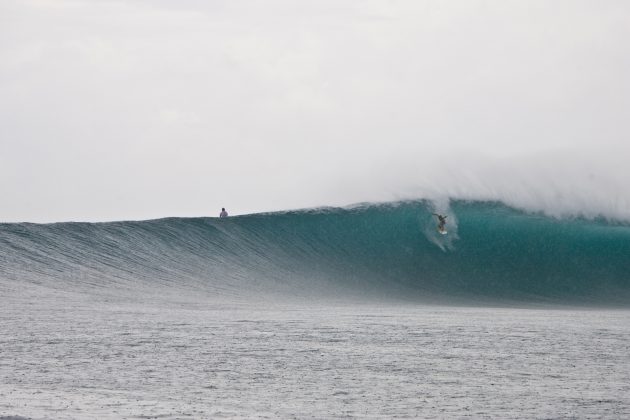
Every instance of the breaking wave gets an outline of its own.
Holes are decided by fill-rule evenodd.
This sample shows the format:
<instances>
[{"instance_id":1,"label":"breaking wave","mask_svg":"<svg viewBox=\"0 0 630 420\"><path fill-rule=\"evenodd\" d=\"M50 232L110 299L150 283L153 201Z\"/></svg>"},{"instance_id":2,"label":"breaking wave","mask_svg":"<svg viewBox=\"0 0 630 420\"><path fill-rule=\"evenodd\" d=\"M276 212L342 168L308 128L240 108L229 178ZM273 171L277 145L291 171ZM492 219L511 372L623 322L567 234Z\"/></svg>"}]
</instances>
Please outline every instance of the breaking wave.
<instances>
[{"instance_id":1,"label":"breaking wave","mask_svg":"<svg viewBox=\"0 0 630 420\"><path fill-rule=\"evenodd\" d=\"M400 299L429 302L520 302L627 306L630 302L630 225L602 219L558 218L520 211L496 202L455 201L441 206L423 200L385 204L246 215L226 219L206 218L172 218L144 221L98 223L0 224L0 287L14 291L34 287L88 293L123 295L134 292L160 294L166 290L203 296L268 299L272 296L331 297L362 299ZM448 235L438 235L433 211L448 214Z\"/></svg>"}]
</instances>

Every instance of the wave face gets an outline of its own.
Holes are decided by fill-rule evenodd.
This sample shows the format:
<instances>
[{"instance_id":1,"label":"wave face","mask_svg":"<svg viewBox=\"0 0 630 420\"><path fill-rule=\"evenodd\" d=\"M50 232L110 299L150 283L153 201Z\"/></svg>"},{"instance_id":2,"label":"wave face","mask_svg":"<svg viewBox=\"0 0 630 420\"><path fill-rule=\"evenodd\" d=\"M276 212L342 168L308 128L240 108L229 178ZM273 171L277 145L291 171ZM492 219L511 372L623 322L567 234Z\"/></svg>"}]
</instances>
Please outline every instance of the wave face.
<instances>
[{"instance_id":1,"label":"wave face","mask_svg":"<svg viewBox=\"0 0 630 420\"><path fill-rule=\"evenodd\" d=\"M602 220L558 219L521 212L498 203L455 201L440 211L449 215L446 236L437 234L432 202L422 201L345 208L248 215L225 219L207 218L171 218L139 222L28 224L0 224L0 286L17 292L31 285L83 292L95 291L115 295L136 291L160 293L167 289L204 295L260 298L272 295L303 296L344 296L356 298L402 298L413 301L442 302L519 302L629 306L630 300L630 226Z\"/></svg>"}]
</instances>

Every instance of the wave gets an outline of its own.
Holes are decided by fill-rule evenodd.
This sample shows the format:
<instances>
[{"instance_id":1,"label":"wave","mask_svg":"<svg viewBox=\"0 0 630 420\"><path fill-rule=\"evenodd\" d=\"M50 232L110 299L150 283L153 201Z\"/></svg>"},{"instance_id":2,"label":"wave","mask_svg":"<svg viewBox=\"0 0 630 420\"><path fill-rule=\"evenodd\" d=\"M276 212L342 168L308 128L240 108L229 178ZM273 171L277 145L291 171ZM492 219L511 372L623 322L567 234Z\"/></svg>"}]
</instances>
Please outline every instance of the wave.
<instances>
[{"instance_id":1,"label":"wave","mask_svg":"<svg viewBox=\"0 0 630 420\"><path fill-rule=\"evenodd\" d=\"M453 201L440 204L422 200L383 204L247 215L227 218L179 218L126 222L37 224L21 223L0 225L0 285L6 290L18 291L33 286L80 292L126 295L133 291L158 294L167 290L217 297L266 298L270 296L335 297L362 299L400 298L412 301L437 302L528 302L627 306L630 301L630 225L602 219L558 218L520 211L496 202ZM438 235L433 211L448 214L448 235Z\"/></svg>"}]
</instances>

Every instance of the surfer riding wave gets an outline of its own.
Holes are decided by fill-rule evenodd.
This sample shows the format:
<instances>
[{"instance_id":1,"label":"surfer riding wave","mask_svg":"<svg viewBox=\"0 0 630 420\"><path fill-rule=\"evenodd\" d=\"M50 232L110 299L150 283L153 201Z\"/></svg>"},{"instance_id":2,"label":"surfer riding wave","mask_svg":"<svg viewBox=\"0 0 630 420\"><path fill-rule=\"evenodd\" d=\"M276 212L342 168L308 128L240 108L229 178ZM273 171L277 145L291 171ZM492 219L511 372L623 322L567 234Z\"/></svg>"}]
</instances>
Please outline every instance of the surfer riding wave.
<instances>
[{"instance_id":1,"label":"surfer riding wave","mask_svg":"<svg viewBox=\"0 0 630 420\"><path fill-rule=\"evenodd\" d=\"M439 222L437 228L440 233L445 234L446 232L445 226L446 222L447 216L435 213L432 214L438 218Z\"/></svg>"}]
</instances>

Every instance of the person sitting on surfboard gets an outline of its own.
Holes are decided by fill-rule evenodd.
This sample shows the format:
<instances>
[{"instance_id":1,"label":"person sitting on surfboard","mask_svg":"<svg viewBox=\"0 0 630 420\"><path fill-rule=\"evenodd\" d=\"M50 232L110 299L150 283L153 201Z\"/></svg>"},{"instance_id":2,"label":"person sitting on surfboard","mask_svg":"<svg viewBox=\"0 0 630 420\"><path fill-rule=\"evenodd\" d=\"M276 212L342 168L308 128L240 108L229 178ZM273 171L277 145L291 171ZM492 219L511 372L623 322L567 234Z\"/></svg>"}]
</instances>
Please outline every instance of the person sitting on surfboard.
<instances>
[{"instance_id":1,"label":"person sitting on surfboard","mask_svg":"<svg viewBox=\"0 0 630 420\"><path fill-rule=\"evenodd\" d=\"M229 217L228 216L228 214L226 210L224 209L226 208L222 208L222 210L219 216L221 218Z\"/></svg>"},{"instance_id":2,"label":"person sitting on surfboard","mask_svg":"<svg viewBox=\"0 0 630 420\"><path fill-rule=\"evenodd\" d=\"M439 221L438 225L438 229L440 232L445 231L445 226L446 220L448 216L441 215L439 214L433 213L433 215L437 216L437 217Z\"/></svg>"}]
</instances>

